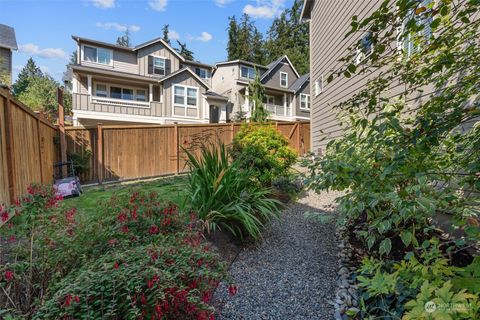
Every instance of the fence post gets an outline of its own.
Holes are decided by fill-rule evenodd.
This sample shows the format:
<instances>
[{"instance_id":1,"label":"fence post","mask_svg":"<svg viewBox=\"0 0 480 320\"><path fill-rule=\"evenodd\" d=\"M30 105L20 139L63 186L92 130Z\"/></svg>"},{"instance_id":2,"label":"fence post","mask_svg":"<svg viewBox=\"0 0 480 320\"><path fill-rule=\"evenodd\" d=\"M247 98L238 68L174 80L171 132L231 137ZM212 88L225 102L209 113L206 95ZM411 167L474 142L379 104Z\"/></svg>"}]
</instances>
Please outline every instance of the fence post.
<instances>
[{"instance_id":1,"label":"fence post","mask_svg":"<svg viewBox=\"0 0 480 320\"><path fill-rule=\"evenodd\" d=\"M231 122L230 128L231 126L231 143L233 143L234 136L235 136L234 132L235 126L234 122Z\"/></svg>"},{"instance_id":2,"label":"fence post","mask_svg":"<svg viewBox=\"0 0 480 320\"><path fill-rule=\"evenodd\" d=\"M97 170L98 180L99 184L102 184L103 180L103 132L102 123L98 123L97 128Z\"/></svg>"},{"instance_id":3,"label":"fence post","mask_svg":"<svg viewBox=\"0 0 480 320\"><path fill-rule=\"evenodd\" d=\"M6 150L8 182L9 198L11 204L15 201L15 187L16 189L14 158L14 143L13 132L12 123L13 125L11 110L11 102L9 97L5 97L5 105L4 112L5 122L6 144Z\"/></svg>"},{"instance_id":4,"label":"fence post","mask_svg":"<svg viewBox=\"0 0 480 320\"><path fill-rule=\"evenodd\" d=\"M63 92L62 88L58 88L57 90L58 112L58 122L60 134L60 143L61 159L62 163L67 161L66 148L65 125L64 120L64 113L63 96Z\"/></svg>"},{"instance_id":5,"label":"fence post","mask_svg":"<svg viewBox=\"0 0 480 320\"><path fill-rule=\"evenodd\" d=\"M36 118L37 128L37 135L38 151L39 157L40 173L41 183L44 184L45 182L45 180L43 172L44 171L43 168L44 163L43 161L42 146L42 142L40 126L40 122L39 118Z\"/></svg>"},{"instance_id":6,"label":"fence post","mask_svg":"<svg viewBox=\"0 0 480 320\"><path fill-rule=\"evenodd\" d=\"M297 149L300 155L304 155L302 154L301 137L302 123L300 122L296 122L298 123L297 132Z\"/></svg>"},{"instance_id":7,"label":"fence post","mask_svg":"<svg viewBox=\"0 0 480 320\"><path fill-rule=\"evenodd\" d=\"M178 131L178 126L175 122L174 127L174 148L176 155L175 162L176 160L175 169L176 167L175 172L177 174L179 174L179 160L180 154L179 154Z\"/></svg>"}]
</instances>

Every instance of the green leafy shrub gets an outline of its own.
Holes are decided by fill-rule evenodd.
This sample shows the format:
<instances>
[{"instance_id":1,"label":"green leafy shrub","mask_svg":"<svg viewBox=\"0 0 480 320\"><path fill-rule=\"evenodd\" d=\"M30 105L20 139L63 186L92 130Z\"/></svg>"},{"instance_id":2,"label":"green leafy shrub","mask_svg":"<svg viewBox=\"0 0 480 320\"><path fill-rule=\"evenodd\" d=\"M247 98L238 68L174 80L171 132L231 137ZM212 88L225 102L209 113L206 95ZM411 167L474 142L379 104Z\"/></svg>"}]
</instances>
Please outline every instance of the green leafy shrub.
<instances>
[{"instance_id":1,"label":"green leafy shrub","mask_svg":"<svg viewBox=\"0 0 480 320\"><path fill-rule=\"evenodd\" d=\"M49 187L31 187L28 195L24 197L12 208L2 208L2 218L11 212L15 214L2 229L2 241L8 241L7 251L2 249L4 263L0 267L0 286L6 290L0 297L3 309L10 315L39 319L84 318L122 318L126 316L136 318L164 315L170 318L197 319L209 319L214 310L209 304L213 290L221 280L226 279L225 266L203 241L200 225L195 215L181 214L175 204L159 202L157 194L137 192L116 196L98 205L98 210L80 216L74 208L65 210L56 206L58 199Z\"/></svg>"},{"instance_id":2,"label":"green leafy shrub","mask_svg":"<svg viewBox=\"0 0 480 320\"><path fill-rule=\"evenodd\" d=\"M290 167L295 163L297 156L296 151L289 147L287 139L278 131L273 126L269 125L245 124L235 136L232 146L232 155L234 159L238 159L242 168L247 169L251 169L254 176L260 183L270 185L275 178L288 174Z\"/></svg>"},{"instance_id":3,"label":"green leafy shrub","mask_svg":"<svg viewBox=\"0 0 480 320\"><path fill-rule=\"evenodd\" d=\"M444 257L438 245L438 240L434 239L429 242L425 242L420 250L420 255L418 259L411 253L404 259L398 262L378 260L373 258L367 258L362 262L357 279L360 287L361 297L360 305L362 310L359 315L362 318L413 319L431 319L441 318L443 312L452 315L445 319L470 319L477 318L480 314L478 295L480 291L479 280L467 277L462 273L462 269L449 265L449 260ZM432 301L439 307L437 311L429 313L425 308L425 303ZM467 290L462 284L464 280L477 282L477 286L472 286ZM469 266L472 270L480 267L478 259Z\"/></svg>"},{"instance_id":4,"label":"green leafy shrub","mask_svg":"<svg viewBox=\"0 0 480 320\"><path fill-rule=\"evenodd\" d=\"M188 159L187 164L190 171L188 179L188 199L192 208L203 222L208 231L214 230L221 226L240 238L251 236L259 239L264 223L278 216L278 207L280 203L276 200L270 198L270 190L252 183L251 176L253 172L249 169L243 168L238 160L230 161L230 156L226 147L222 142L218 146L206 143L202 145L200 155L195 155L192 151L185 150Z\"/></svg>"}]
</instances>

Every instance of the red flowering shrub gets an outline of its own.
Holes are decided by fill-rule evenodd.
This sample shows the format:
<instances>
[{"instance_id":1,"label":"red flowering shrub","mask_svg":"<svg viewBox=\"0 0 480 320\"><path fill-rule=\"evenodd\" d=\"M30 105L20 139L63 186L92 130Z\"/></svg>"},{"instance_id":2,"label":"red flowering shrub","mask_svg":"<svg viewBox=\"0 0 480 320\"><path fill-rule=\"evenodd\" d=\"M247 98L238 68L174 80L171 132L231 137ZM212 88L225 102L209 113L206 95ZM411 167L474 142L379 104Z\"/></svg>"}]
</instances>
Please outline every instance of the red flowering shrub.
<instances>
[{"instance_id":1,"label":"red flowering shrub","mask_svg":"<svg viewBox=\"0 0 480 320\"><path fill-rule=\"evenodd\" d=\"M100 205L95 212L79 216L75 208L65 210L56 206L58 199L53 191L45 187L30 187L28 195L24 197L12 208L2 208L2 212L14 215L2 229L1 238L10 241L5 264L0 266L0 286L6 287L8 296L0 294L0 304L13 315L39 319L51 319L106 318L161 319L212 319L213 310L209 303L217 284L226 277L225 267L203 242L195 217L180 213L176 205L159 203L156 195L136 192L126 196L115 196Z\"/></svg>"}]
</instances>

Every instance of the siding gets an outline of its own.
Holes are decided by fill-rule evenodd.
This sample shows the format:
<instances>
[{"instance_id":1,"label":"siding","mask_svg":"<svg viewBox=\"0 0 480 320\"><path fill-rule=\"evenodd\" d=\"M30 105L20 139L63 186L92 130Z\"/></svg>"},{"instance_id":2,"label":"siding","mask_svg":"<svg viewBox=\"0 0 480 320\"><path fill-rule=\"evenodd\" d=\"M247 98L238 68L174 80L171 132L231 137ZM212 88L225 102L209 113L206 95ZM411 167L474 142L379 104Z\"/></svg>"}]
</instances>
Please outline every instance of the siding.
<instances>
[{"instance_id":1,"label":"siding","mask_svg":"<svg viewBox=\"0 0 480 320\"><path fill-rule=\"evenodd\" d=\"M298 79L291 66L287 63L280 63L280 64L276 66L274 70L262 81L266 86L269 86L278 88L285 89L285 87L281 87L280 84L280 72L284 72L288 74L288 79L287 88L289 88L294 82L294 81Z\"/></svg>"},{"instance_id":2,"label":"siding","mask_svg":"<svg viewBox=\"0 0 480 320\"><path fill-rule=\"evenodd\" d=\"M10 78L8 79L9 83L8 83L9 85L11 81L12 67L12 54L10 49L2 48L0 48L0 70L5 71L6 71Z\"/></svg>"},{"instance_id":3,"label":"siding","mask_svg":"<svg viewBox=\"0 0 480 320\"><path fill-rule=\"evenodd\" d=\"M113 70L135 74L138 74L138 70L137 59L136 53L122 50L118 50L109 48L104 48L113 51L113 66L96 63L83 60L80 63L81 65L103 69L109 70ZM81 47L83 51L83 45L99 48L103 47L96 45L91 45L87 43L81 43ZM81 58L84 57L82 53Z\"/></svg>"},{"instance_id":4,"label":"siding","mask_svg":"<svg viewBox=\"0 0 480 320\"><path fill-rule=\"evenodd\" d=\"M177 84L195 87L199 88L198 97L198 111L197 118L203 118L204 108L207 108L206 102L203 95L206 91L205 86L201 84L201 82L195 78L188 72L185 71L163 82L163 91L164 95L163 99L165 107L165 117L172 117L173 97L173 85Z\"/></svg>"},{"instance_id":5,"label":"siding","mask_svg":"<svg viewBox=\"0 0 480 320\"><path fill-rule=\"evenodd\" d=\"M138 74L145 76L159 77L158 75L154 75L148 74L148 55L154 55L158 56L163 57L171 61L171 73L172 73L180 69L180 59L170 50L164 46L160 43L156 43L144 48L138 50Z\"/></svg>"},{"instance_id":6,"label":"siding","mask_svg":"<svg viewBox=\"0 0 480 320\"><path fill-rule=\"evenodd\" d=\"M311 63L310 72L310 86L312 94L311 129L312 152L324 152L328 142L342 134L341 128L332 107L342 101L346 100L363 87L371 76L355 75L350 78L337 78L329 84L324 86L324 92L315 97L314 91L315 81L322 78L326 79L332 70L338 69L343 63L337 61L347 53L347 48L354 43L362 36L358 33L345 38L344 36L350 29L351 16L356 15L362 19L378 8L383 0L359 1L340 0L335 2L327 1L315 1L311 12L310 29L310 59Z\"/></svg>"}]
</instances>

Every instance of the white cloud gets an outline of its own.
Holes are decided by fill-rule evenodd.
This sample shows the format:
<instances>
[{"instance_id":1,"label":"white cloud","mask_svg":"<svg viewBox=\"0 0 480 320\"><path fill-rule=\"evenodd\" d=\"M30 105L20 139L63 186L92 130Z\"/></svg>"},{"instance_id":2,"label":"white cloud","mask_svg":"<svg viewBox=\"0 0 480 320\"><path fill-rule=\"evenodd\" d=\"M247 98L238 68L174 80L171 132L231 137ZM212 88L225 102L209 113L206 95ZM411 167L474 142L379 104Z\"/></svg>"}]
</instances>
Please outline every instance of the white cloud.
<instances>
[{"instance_id":1,"label":"white cloud","mask_svg":"<svg viewBox=\"0 0 480 320\"><path fill-rule=\"evenodd\" d=\"M172 29L170 29L168 33L168 36L170 40L179 40L180 38L180 34L176 31Z\"/></svg>"},{"instance_id":2,"label":"white cloud","mask_svg":"<svg viewBox=\"0 0 480 320\"><path fill-rule=\"evenodd\" d=\"M40 70L44 73L49 74L51 73L49 68L46 66L43 65L39 66Z\"/></svg>"},{"instance_id":3,"label":"white cloud","mask_svg":"<svg viewBox=\"0 0 480 320\"><path fill-rule=\"evenodd\" d=\"M256 5L249 4L244 7L243 12L255 18L266 19L270 19L280 14L284 7L285 0L256 0Z\"/></svg>"},{"instance_id":4,"label":"white cloud","mask_svg":"<svg viewBox=\"0 0 480 320\"><path fill-rule=\"evenodd\" d=\"M115 22L109 22L105 23L97 22L95 27L101 28L107 30L114 29L120 32L125 32L127 29L132 32L136 32L140 31L140 27L137 25L130 25L122 24Z\"/></svg>"},{"instance_id":5,"label":"white cloud","mask_svg":"<svg viewBox=\"0 0 480 320\"><path fill-rule=\"evenodd\" d=\"M115 0L91 0L94 6L100 8L114 8L115 6Z\"/></svg>"},{"instance_id":6,"label":"white cloud","mask_svg":"<svg viewBox=\"0 0 480 320\"><path fill-rule=\"evenodd\" d=\"M215 4L219 7L224 7L228 4L229 4L235 0L215 0Z\"/></svg>"},{"instance_id":7,"label":"white cloud","mask_svg":"<svg viewBox=\"0 0 480 320\"><path fill-rule=\"evenodd\" d=\"M165 0L150 0L149 3L149 5L153 10L158 11L164 11L166 10L167 2L169 1Z\"/></svg>"},{"instance_id":8,"label":"white cloud","mask_svg":"<svg viewBox=\"0 0 480 320\"><path fill-rule=\"evenodd\" d=\"M25 53L29 54L33 56L36 56L44 58L57 58L66 59L69 57L68 56L63 49L59 48L46 48L42 49L37 45L30 43L22 45L19 46L19 51Z\"/></svg>"},{"instance_id":9,"label":"white cloud","mask_svg":"<svg viewBox=\"0 0 480 320\"><path fill-rule=\"evenodd\" d=\"M189 35L188 38L190 40L195 40L204 42L208 42L212 40L213 38L213 36L207 32L203 31L200 36L194 36L196 37Z\"/></svg>"}]
</instances>

